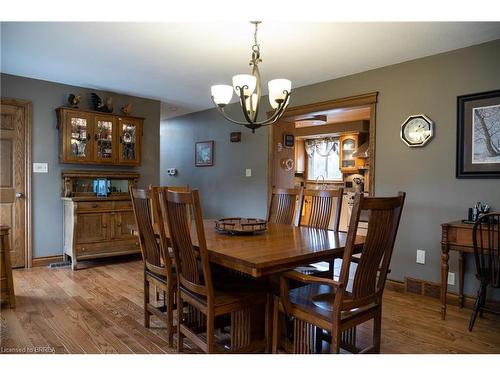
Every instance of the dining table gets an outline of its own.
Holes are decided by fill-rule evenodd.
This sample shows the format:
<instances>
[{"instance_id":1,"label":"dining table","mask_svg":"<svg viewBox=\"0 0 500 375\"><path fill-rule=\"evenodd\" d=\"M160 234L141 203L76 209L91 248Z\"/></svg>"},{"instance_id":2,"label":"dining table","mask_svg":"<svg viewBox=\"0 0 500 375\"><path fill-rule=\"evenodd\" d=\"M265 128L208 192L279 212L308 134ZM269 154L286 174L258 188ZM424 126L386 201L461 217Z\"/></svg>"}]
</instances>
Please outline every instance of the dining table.
<instances>
[{"instance_id":1,"label":"dining table","mask_svg":"<svg viewBox=\"0 0 500 375\"><path fill-rule=\"evenodd\" d=\"M256 278L277 273L295 268L295 267L342 257L347 239L347 232L330 230L304 226L295 226L286 224L268 223L265 231L258 232L251 234L232 234L219 231L215 227L215 219L204 219L203 223L208 255L210 262L248 275ZM359 234L355 239L356 251L361 250L365 237ZM191 236L193 245L198 247L198 241L195 226L191 224ZM138 235L136 227L132 224L129 228L133 234ZM158 234L158 228L154 225L154 231Z\"/></svg>"}]
</instances>

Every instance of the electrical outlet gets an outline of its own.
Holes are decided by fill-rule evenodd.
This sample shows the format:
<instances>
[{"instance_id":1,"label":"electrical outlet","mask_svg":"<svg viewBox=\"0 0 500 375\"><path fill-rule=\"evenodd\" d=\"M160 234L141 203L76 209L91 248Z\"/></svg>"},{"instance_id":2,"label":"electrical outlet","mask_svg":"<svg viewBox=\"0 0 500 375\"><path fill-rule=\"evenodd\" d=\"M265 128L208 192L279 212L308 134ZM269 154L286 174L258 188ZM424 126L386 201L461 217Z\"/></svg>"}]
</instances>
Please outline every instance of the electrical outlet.
<instances>
[{"instance_id":1,"label":"electrical outlet","mask_svg":"<svg viewBox=\"0 0 500 375\"><path fill-rule=\"evenodd\" d=\"M250 169L246 169L245 173L246 177L251 177L252 175L252 170Z\"/></svg>"},{"instance_id":2,"label":"electrical outlet","mask_svg":"<svg viewBox=\"0 0 500 375\"><path fill-rule=\"evenodd\" d=\"M416 263L421 264L425 264L425 250L423 250L417 249L416 259Z\"/></svg>"},{"instance_id":3,"label":"electrical outlet","mask_svg":"<svg viewBox=\"0 0 500 375\"><path fill-rule=\"evenodd\" d=\"M447 281L448 285L455 285L455 273L449 272L448 275L448 279Z\"/></svg>"}]
</instances>

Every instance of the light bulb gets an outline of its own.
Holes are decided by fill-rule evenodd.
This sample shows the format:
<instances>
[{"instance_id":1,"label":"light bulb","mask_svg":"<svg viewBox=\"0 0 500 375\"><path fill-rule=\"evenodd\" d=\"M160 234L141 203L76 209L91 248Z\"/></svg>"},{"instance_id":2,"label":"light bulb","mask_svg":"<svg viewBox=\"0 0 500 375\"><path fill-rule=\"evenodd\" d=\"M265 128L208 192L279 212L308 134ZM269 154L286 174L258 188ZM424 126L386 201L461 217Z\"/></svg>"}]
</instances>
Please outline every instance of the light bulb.
<instances>
[{"instance_id":1,"label":"light bulb","mask_svg":"<svg viewBox=\"0 0 500 375\"><path fill-rule=\"evenodd\" d=\"M233 93L233 88L229 85L213 85L211 88L211 92L214 102L219 106L224 106L228 104L231 100Z\"/></svg>"},{"instance_id":2,"label":"light bulb","mask_svg":"<svg viewBox=\"0 0 500 375\"><path fill-rule=\"evenodd\" d=\"M250 107L254 113L257 107L258 99L258 95L255 93L249 97L245 99L246 101L246 105L247 111L250 111ZM250 102L251 100L251 104Z\"/></svg>"},{"instance_id":3,"label":"light bulb","mask_svg":"<svg viewBox=\"0 0 500 375\"><path fill-rule=\"evenodd\" d=\"M285 91L289 93L291 92L291 81L287 79L275 79L268 82L269 95L269 99L271 107L275 109L283 102L286 96Z\"/></svg>"},{"instance_id":4,"label":"light bulb","mask_svg":"<svg viewBox=\"0 0 500 375\"><path fill-rule=\"evenodd\" d=\"M233 76L233 77L232 81L234 90L239 97L240 95L240 90L237 88L243 88L243 92L245 97L249 97L254 91L256 86L256 77L252 75L248 74L240 74Z\"/></svg>"}]
</instances>

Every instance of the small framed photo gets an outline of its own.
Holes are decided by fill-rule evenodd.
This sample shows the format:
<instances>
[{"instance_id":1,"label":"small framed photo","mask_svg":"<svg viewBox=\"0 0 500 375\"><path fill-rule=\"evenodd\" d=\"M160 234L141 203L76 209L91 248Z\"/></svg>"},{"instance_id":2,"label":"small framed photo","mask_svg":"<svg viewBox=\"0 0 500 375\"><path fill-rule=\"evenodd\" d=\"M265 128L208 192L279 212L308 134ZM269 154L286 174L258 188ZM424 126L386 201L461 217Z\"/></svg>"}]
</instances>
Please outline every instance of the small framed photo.
<instances>
[{"instance_id":1,"label":"small framed photo","mask_svg":"<svg viewBox=\"0 0 500 375\"><path fill-rule=\"evenodd\" d=\"M213 166L214 162L214 141L204 141L200 142L195 142L195 166L199 167L206 166Z\"/></svg>"},{"instance_id":2,"label":"small framed photo","mask_svg":"<svg viewBox=\"0 0 500 375\"><path fill-rule=\"evenodd\" d=\"M456 178L500 178L500 90L493 91L461 96L457 98L457 145Z\"/></svg>"},{"instance_id":3,"label":"small framed photo","mask_svg":"<svg viewBox=\"0 0 500 375\"><path fill-rule=\"evenodd\" d=\"M293 148L295 144L295 138L293 134L288 133L284 133L283 136L283 145L287 148Z\"/></svg>"}]
</instances>

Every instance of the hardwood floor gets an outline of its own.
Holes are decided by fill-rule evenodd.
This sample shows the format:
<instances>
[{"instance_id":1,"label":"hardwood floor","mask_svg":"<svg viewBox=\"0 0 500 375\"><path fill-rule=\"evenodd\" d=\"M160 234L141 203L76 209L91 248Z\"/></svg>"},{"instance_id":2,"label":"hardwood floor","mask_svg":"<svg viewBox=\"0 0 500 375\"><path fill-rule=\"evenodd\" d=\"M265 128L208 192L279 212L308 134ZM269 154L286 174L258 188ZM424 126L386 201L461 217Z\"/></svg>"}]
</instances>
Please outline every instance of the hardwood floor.
<instances>
[{"instance_id":1,"label":"hardwood floor","mask_svg":"<svg viewBox=\"0 0 500 375\"><path fill-rule=\"evenodd\" d=\"M176 348L168 349L166 332L158 321L152 320L152 328L146 329L143 325L142 261L131 260L113 264L108 261L81 263L89 268L74 272L67 268L53 270L42 267L25 270L13 270L17 305L15 311L4 307L1 312L0 353L25 352L88 353L174 353ZM385 294L382 329L382 353L500 353L500 318L490 314L478 319L472 333L467 330L470 310L449 305L446 321L440 320L440 306L438 300L420 296L400 293L388 290ZM372 328L368 325L360 329L358 339L362 342L368 338L367 330ZM185 339L185 352L197 352L189 342Z\"/></svg>"}]
</instances>

